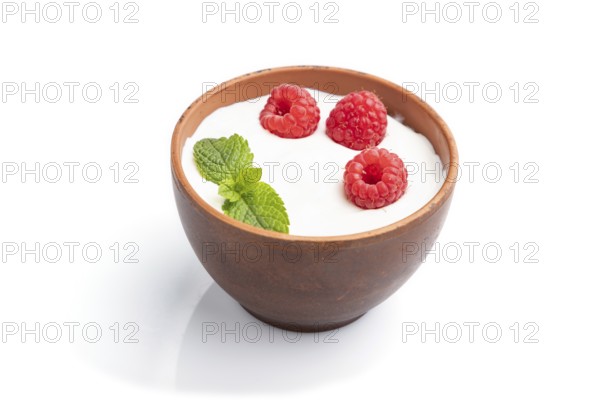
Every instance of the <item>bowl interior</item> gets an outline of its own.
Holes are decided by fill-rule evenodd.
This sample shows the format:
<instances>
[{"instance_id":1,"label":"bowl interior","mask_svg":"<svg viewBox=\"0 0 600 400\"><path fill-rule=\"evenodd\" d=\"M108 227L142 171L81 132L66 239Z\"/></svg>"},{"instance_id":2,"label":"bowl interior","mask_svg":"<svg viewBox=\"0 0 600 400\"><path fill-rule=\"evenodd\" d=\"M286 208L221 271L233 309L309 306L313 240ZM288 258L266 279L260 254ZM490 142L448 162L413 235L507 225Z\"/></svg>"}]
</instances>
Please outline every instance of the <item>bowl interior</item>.
<instances>
[{"instance_id":1,"label":"bowl interior","mask_svg":"<svg viewBox=\"0 0 600 400\"><path fill-rule=\"evenodd\" d=\"M184 174L181 161L182 151L186 140L194 134L199 125L206 117L219 108L269 94L272 88L282 83L291 83L337 95L343 95L358 90L369 90L375 92L383 102L392 117L401 117L402 123L427 137L443 163L446 176L445 182L437 195L418 211L403 220L395 222L391 226L403 222L407 223L412 220L425 217L432 204L438 204L450 195L457 177L458 155L454 138L443 120L422 100L400 86L380 78L356 71L326 67L285 67L254 72L226 82L208 91L189 106L180 119L173 135L171 154L173 172L176 179L190 195L201 207L212 209L192 189ZM264 235L276 236L282 238L281 234L263 230ZM233 225L246 225L227 218ZM259 229L252 227L244 226L243 229ZM357 236L361 234L354 234L347 237ZM292 240L294 235L287 235Z\"/></svg>"}]
</instances>

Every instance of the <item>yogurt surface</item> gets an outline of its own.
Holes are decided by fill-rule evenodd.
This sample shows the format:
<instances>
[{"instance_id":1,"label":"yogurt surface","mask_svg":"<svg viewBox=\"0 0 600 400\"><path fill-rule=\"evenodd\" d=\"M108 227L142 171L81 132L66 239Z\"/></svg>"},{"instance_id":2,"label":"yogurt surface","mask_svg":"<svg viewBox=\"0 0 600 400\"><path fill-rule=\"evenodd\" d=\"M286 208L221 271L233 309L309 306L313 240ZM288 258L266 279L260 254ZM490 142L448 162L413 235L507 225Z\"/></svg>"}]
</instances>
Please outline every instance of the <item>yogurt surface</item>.
<instances>
[{"instance_id":1,"label":"yogurt surface","mask_svg":"<svg viewBox=\"0 0 600 400\"><path fill-rule=\"evenodd\" d=\"M268 95L220 108L204 119L194 134L185 143L182 158L183 169L187 179L199 196L220 212L224 199L218 195L218 186L203 179L196 168L193 156L193 147L196 142L204 138L228 137L237 132L247 140L254 155L254 165L263 168L262 181L269 183L283 199L290 219L289 234L305 236L329 236L359 233L387 226L408 216L424 206L441 189L444 179L441 160L426 137L414 131L388 115L388 124L386 136L378 146L397 154L406 164L408 172L408 186L404 195L396 202L381 209L365 210L358 207L346 198L343 186L343 176L345 164L360 152L336 143L326 135L325 122L331 111L342 97L319 91L308 89L317 102L322 115L317 129L310 137L298 139L284 139L270 133L260 125L259 115L267 101Z\"/></svg>"}]
</instances>

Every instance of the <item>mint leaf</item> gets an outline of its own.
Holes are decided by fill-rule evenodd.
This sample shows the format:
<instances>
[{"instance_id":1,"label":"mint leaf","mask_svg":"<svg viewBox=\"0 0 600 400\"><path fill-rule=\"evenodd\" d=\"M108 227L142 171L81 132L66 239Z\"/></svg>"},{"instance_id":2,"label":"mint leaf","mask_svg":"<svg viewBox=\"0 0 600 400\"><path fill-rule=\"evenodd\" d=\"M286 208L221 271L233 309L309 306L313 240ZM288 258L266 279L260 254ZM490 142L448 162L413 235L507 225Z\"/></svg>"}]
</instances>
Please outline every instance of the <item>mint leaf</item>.
<instances>
[{"instance_id":1,"label":"mint leaf","mask_svg":"<svg viewBox=\"0 0 600 400\"><path fill-rule=\"evenodd\" d=\"M222 208L225 214L238 220L260 228L285 233L289 233L289 218L282 199L271 186L263 182L257 182L255 186L249 191L240 194L240 198L234 201L227 198L227 196Z\"/></svg>"},{"instance_id":2,"label":"mint leaf","mask_svg":"<svg viewBox=\"0 0 600 400\"><path fill-rule=\"evenodd\" d=\"M223 197L227 200L234 202L240 199L241 195L236 189L236 183L232 180L228 179L219 185L218 194Z\"/></svg>"},{"instance_id":3,"label":"mint leaf","mask_svg":"<svg viewBox=\"0 0 600 400\"><path fill-rule=\"evenodd\" d=\"M199 141L194 145L194 159L197 167L202 177L216 184L220 184L227 179L237 180L238 176L243 169L249 169L254 157L250 150L247 140L237 134L235 134L228 138L225 137L217 139L206 138Z\"/></svg>"},{"instance_id":4,"label":"mint leaf","mask_svg":"<svg viewBox=\"0 0 600 400\"><path fill-rule=\"evenodd\" d=\"M218 194L226 199L222 207L225 214L242 222L265 229L279 232L288 233L289 219L283 201L272 187L266 183L260 181L262 174L262 168L252 167L253 155L246 140L237 133L228 138L211 139L209 138L198 141L194 146L194 159L201 176L209 181L219 185Z\"/></svg>"},{"instance_id":5,"label":"mint leaf","mask_svg":"<svg viewBox=\"0 0 600 400\"><path fill-rule=\"evenodd\" d=\"M242 188L250 189L255 186L255 184L259 182L262 177L262 168L257 168L252 167L250 168L245 168L240 171L236 181Z\"/></svg>"},{"instance_id":6,"label":"mint leaf","mask_svg":"<svg viewBox=\"0 0 600 400\"><path fill-rule=\"evenodd\" d=\"M227 177L219 186L219 195L233 202L238 201L241 195L254 189L262 176L262 168L245 168L240 171L235 181Z\"/></svg>"}]
</instances>

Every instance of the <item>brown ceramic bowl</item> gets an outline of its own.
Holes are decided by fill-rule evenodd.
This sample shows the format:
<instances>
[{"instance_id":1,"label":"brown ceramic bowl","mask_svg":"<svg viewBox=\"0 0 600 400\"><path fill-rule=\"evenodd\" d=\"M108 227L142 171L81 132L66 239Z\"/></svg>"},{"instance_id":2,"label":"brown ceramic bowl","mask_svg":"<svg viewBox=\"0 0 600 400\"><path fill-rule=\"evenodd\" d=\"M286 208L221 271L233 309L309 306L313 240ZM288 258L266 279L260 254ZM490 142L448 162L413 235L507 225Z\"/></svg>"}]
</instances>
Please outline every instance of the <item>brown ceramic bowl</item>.
<instances>
[{"instance_id":1,"label":"brown ceramic bowl","mask_svg":"<svg viewBox=\"0 0 600 400\"><path fill-rule=\"evenodd\" d=\"M197 99L183 114L174 130L171 149L171 165L176 201L183 227L196 254L215 282L258 319L281 328L302 331L320 331L343 326L355 320L393 294L415 271L422 261L421 252L414 249L415 244L431 247L440 232L449 208L457 176L458 155L454 138L443 120L424 102L398 85L374 76L346 69L308 66L299 66L263 70L233 79ZM204 118L218 108L268 94L273 85L287 82L343 95L352 91L364 89L377 92L391 114L404 116L403 123L426 136L447 168L446 179L438 193L421 209L407 217L382 228L358 234L322 237L295 236L268 231L245 224L226 216L199 197L186 178L182 166L182 150L186 140L192 135Z\"/></svg>"}]
</instances>

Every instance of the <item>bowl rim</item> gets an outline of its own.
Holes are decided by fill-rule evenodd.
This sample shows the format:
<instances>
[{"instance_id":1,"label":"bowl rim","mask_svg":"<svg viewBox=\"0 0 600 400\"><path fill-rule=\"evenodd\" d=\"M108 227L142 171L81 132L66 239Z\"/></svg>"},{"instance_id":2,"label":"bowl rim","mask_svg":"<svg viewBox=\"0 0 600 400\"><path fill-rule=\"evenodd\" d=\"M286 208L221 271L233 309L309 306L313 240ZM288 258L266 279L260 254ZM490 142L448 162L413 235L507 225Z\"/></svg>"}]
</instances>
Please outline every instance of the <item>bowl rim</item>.
<instances>
[{"instance_id":1,"label":"bowl rim","mask_svg":"<svg viewBox=\"0 0 600 400\"><path fill-rule=\"evenodd\" d=\"M447 201L451 198L458 176L458 152L455 140L450 130L442 118L424 101L415 94L392 82L374 75L344 68L321 66L306 66L302 65L272 68L259 70L239 76L222 83L218 87L229 87L253 77L267 75L276 72L288 72L292 73L299 70L324 70L348 74L352 74L375 81L383 85L389 86L403 93L409 101L426 113L440 129L448 145L449 155L448 170L443 184L436 194L421 208L409 215L388 225L373 230L350 234L327 236L309 236L288 234L267 230L244 223L226 215L213 207L200 197L187 179L183 170L181 153L177 149L182 133L182 127L188 119L207 99L220 93L219 91L209 94L202 94L183 112L174 129L171 141L171 165L172 175L179 187L196 205L213 217L226 224L251 234L260 236L266 239L288 242L334 243L349 242L354 242L359 240L380 238L401 233L427 220Z\"/></svg>"}]
</instances>

